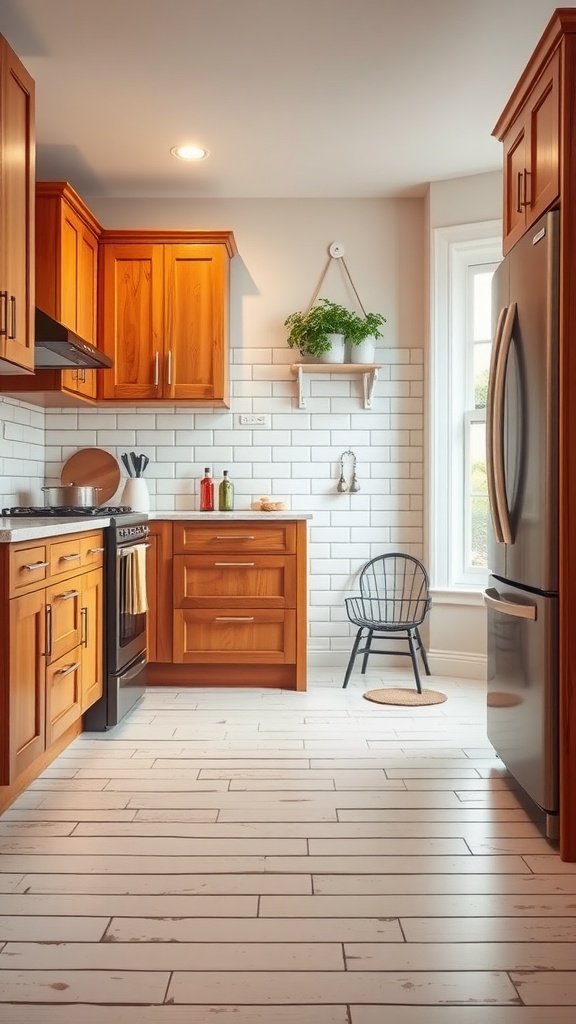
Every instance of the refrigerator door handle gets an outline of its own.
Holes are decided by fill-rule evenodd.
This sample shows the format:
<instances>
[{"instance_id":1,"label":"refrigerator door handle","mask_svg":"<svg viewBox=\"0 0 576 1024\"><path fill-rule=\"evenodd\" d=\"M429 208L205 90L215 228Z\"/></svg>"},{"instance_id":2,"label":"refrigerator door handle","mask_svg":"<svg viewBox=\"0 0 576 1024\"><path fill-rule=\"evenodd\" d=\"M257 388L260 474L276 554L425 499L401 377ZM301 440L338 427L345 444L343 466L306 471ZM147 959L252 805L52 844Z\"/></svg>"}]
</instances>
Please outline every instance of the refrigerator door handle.
<instances>
[{"instance_id":1,"label":"refrigerator door handle","mask_svg":"<svg viewBox=\"0 0 576 1024\"><path fill-rule=\"evenodd\" d=\"M493 420L492 449L495 498L497 507L503 542L511 545L514 541L510 519L510 514L507 502L504 449L504 404L507 360L512 339L513 328L517 307L513 302L507 309L495 361L493 391Z\"/></svg>"},{"instance_id":2,"label":"refrigerator door handle","mask_svg":"<svg viewBox=\"0 0 576 1024\"><path fill-rule=\"evenodd\" d=\"M501 309L498 318L492 348L487 397L486 440L486 458L487 484L489 504L495 538L497 542L503 543L503 535L500 521L498 504L496 498L496 491L494 473L494 396L495 374L502 333L507 311L506 306Z\"/></svg>"},{"instance_id":3,"label":"refrigerator door handle","mask_svg":"<svg viewBox=\"0 0 576 1024\"><path fill-rule=\"evenodd\" d=\"M487 607L502 614L508 615L514 617L528 619L536 621L537 617L537 609L536 605L521 604L513 602L501 597L495 588L488 588L483 593L483 600Z\"/></svg>"}]
</instances>

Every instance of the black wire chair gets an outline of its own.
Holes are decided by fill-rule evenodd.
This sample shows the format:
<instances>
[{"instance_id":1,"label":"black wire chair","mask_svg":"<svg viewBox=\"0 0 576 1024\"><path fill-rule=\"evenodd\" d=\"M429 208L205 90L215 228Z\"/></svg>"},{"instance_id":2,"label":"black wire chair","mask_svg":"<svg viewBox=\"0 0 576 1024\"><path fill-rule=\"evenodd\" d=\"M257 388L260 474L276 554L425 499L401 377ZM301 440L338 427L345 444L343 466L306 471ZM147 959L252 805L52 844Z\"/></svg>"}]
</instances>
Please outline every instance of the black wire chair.
<instances>
[{"instance_id":1,"label":"black wire chair","mask_svg":"<svg viewBox=\"0 0 576 1024\"><path fill-rule=\"evenodd\" d=\"M357 654L363 655L362 674L366 671L368 657L372 654L393 654L411 657L418 694L422 692L416 654L421 653L426 675L431 675L426 653L418 628L427 616L431 606L428 572L416 557L396 552L379 556L369 561L362 570L359 582L361 596L345 598L346 611L349 619L358 629L344 679L343 688L347 687ZM372 646L374 640L378 641L384 639L407 642L409 650L387 649Z\"/></svg>"}]
</instances>

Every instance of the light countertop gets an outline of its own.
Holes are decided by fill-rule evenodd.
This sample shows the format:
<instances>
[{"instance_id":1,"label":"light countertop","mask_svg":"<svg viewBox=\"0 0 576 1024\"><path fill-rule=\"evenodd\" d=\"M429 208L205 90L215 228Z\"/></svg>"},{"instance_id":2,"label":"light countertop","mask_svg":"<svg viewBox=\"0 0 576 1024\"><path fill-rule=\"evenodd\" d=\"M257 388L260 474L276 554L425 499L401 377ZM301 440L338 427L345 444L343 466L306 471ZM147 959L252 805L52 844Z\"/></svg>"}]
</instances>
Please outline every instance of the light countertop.
<instances>
[{"instance_id":1,"label":"light countertop","mask_svg":"<svg viewBox=\"0 0 576 1024\"><path fill-rule=\"evenodd\" d=\"M80 517L32 517L28 518L18 517L0 517L0 543L13 543L22 541L37 540L66 534L83 532L108 527L111 520L109 516L84 516ZM255 521L272 520L291 521L312 519L312 513L286 511L280 512L257 512L249 510L238 510L233 512L157 511L148 513L147 518L151 520L174 521Z\"/></svg>"}]
</instances>

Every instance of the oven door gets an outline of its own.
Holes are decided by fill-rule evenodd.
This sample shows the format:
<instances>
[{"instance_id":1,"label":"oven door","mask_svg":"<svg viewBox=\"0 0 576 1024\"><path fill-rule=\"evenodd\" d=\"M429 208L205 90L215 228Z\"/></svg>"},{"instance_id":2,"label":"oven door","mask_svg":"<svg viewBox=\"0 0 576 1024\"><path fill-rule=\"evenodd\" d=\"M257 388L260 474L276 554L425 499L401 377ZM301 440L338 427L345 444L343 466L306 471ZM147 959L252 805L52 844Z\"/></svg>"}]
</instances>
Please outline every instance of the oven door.
<instances>
[{"instance_id":1,"label":"oven door","mask_svg":"<svg viewBox=\"0 0 576 1024\"><path fill-rule=\"evenodd\" d=\"M146 649L147 608L145 567L147 542L117 548L114 563L113 609L114 628L111 632L108 665L109 674L118 674Z\"/></svg>"}]
</instances>

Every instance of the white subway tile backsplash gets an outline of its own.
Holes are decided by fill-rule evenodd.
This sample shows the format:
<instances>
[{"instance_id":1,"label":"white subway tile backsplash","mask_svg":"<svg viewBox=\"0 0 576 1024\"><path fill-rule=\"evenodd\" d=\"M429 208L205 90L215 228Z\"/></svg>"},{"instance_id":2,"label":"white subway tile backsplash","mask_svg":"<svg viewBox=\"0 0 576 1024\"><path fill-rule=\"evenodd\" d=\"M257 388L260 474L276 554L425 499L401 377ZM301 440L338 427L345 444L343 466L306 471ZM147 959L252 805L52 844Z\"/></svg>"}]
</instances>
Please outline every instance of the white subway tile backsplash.
<instances>
[{"instance_id":1,"label":"white subway tile backsplash","mask_svg":"<svg viewBox=\"0 0 576 1024\"><path fill-rule=\"evenodd\" d=\"M233 349L231 410L144 406L130 410L123 406L77 410L40 410L24 403L0 399L1 473L0 493L4 505L17 504L17 495L34 494L42 504L41 484L59 481L63 462L80 447L104 447L119 460L122 450L144 451L151 460L146 472L153 510L160 512L196 510L198 481L208 465L217 484L225 467L235 483L236 508L246 508L261 495L271 494L284 499L292 510L314 513L309 525L309 592L311 649L320 652L348 648L350 633L345 615L344 597L357 591L359 571L367 559L397 546L422 556L423 525L423 354L420 348L381 348L376 357L383 365L373 389L373 408L365 411L362 376L326 373L304 377L305 409L298 409L297 383L287 367L295 360L292 351L256 344L242 348L240 335ZM337 492L342 452L355 452L360 492ZM271 420L266 428L240 428L236 419L240 412L267 413ZM344 466L348 483L353 466L349 457Z\"/></svg>"}]
</instances>

